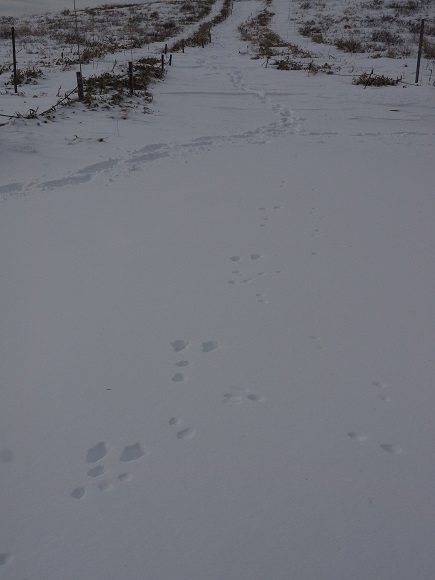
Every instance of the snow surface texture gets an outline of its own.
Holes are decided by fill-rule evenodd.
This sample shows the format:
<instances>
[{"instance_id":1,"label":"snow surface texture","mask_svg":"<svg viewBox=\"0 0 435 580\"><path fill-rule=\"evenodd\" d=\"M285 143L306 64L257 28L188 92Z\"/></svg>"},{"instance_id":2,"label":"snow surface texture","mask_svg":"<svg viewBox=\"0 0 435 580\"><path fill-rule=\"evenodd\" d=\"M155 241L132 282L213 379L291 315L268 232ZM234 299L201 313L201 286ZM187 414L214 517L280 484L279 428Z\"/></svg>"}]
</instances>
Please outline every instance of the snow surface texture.
<instances>
[{"instance_id":1,"label":"snow surface texture","mask_svg":"<svg viewBox=\"0 0 435 580\"><path fill-rule=\"evenodd\" d=\"M213 30L213 44L177 55L164 83L155 86L151 116L135 111L123 122L101 113L65 109L48 125L22 120L1 128L1 327L0 486L2 513L0 524L0 576L6 580L168 580L318 580L432 580L435 572L434 435L434 245L433 86L362 90L345 77L280 72L249 59L237 38L237 26L259 7L255 2L240 2L227 22ZM277 2L274 11L287 14L288 4Z\"/></svg>"}]
</instances>

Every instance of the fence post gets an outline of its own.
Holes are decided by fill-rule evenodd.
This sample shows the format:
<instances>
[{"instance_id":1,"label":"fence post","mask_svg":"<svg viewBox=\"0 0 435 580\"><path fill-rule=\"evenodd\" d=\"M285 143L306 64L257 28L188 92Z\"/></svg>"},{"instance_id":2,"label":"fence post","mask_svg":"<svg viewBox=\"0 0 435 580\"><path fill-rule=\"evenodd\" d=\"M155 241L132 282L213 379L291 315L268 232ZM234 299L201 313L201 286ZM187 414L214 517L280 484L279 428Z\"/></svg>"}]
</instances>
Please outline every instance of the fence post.
<instances>
[{"instance_id":1,"label":"fence post","mask_svg":"<svg viewBox=\"0 0 435 580\"><path fill-rule=\"evenodd\" d=\"M419 44L417 63L416 73L415 80L415 84L418 84L420 68L420 64L422 51L423 42L424 30L424 24L425 20L423 18L421 21Z\"/></svg>"},{"instance_id":2,"label":"fence post","mask_svg":"<svg viewBox=\"0 0 435 580\"><path fill-rule=\"evenodd\" d=\"M168 46L169 45L165 44L164 52L165 56L167 54Z\"/></svg>"},{"instance_id":3,"label":"fence post","mask_svg":"<svg viewBox=\"0 0 435 580\"><path fill-rule=\"evenodd\" d=\"M169 66L173 65L172 64L172 54L170 54L169 59Z\"/></svg>"},{"instance_id":4,"label":"fence post","mask_svg":"<svg viewBox=\"0 0 435 580\"><path fill-rule=\"evenodd\" d=\"M77 84L78 96L79 100L83 100L84 96L83 81L82 73L79 71L77 71L76 74L77 80Z\"/></svg>"},{"instance_id":5,"label":"fence post","mask_svg":"<svg viewBox=\"0 0 435 580\"><path fill-rule=\"evenodd\" d=\"M15 37L15 30L14 26L11 27L12 41L13 61L13 74L14 88L14 92L17 93L17 67L16 58Z\"/></svg>"},{"instance_id":6,"label":"fence post","mask_svg":"<svg viewBox=\"0 0 435 580\"><path fill-rule=\"evenodd\" d=\"M161 69L162 73L164 72L164 68L165 62L164 54L162 54L161 57Z\"/></svg>"},{"instance_id":7,"label":"fence post","mask_svg":"<svg viewBox=\"0 0 435 580\"><path fill-rule=\"evenodd\" d=\"M134 91L134 86L133 67L133 63L129 61L128 65L129 85L130 92L130 96L132 96Z\"/></svg>"},{"instance_id":8,"label":"fence post","mask_svg":"<svg viewBox=\"0 0 435 580\"><path fill-rule=\"evenodd\" d=\"M181 44L182 49L182 53L184 53L185 46L184 39L182 39Z\"/></svg>"}]
</instances>

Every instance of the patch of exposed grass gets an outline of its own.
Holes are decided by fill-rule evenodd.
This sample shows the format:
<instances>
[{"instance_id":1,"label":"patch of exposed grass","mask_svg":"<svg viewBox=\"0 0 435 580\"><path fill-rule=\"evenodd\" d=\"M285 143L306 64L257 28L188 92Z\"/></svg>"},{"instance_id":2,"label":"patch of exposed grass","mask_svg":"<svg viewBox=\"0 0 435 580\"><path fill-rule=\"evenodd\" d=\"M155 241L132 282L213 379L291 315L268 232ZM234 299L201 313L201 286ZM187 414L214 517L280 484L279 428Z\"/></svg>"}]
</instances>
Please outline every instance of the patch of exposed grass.
<instances>
[{"instance_id":1,"label":"patch of exposed grass","mask_svg":"<svg viewBox=\"0 0 435 580\"><path fill-rule=\"evenodd\" d=\"M332 0L327 4L319 0L299 0L299 6L304 16L298 30L301 35L318 44L331 44L343 52L377 54L391 58L401 58L417 55L418 39L422 18L426 18L425 27L425 38L428 43L435 42L435 21L433 10L433 0L354 0L345 4L336 0ZM428 55L432 54L429 48Z\"/></svg>"},{"instance_id":2,"label":"patch of exposed grass","mask_svg":"<svg viewBox=\"0 0 435 580\"><path fill-rule=\"evenodd\" d=\"M241 39L249 43L255 47L257 58L261 58L276 56L283 52L294 57L307 58L311 58L313 54L292 43L284 40L269 27L275 14L266 7L255 16L250 18L238 27Z\"/></svg>"},{"instance_id":3,"label":"patch of exposed grass","mask_svg":"<svg viewBox=\"0 0 435 580\"><path fill-rule=\"evenodd\" d=\"M377 87L392 86L396 86L400 82L401 78L396 78L396 79L382 75L377 75L370 73L364 72L359 76L354 78L352 82L355 85L362 85L365 87L370 86Z\"/></svg>"}]
</instances>

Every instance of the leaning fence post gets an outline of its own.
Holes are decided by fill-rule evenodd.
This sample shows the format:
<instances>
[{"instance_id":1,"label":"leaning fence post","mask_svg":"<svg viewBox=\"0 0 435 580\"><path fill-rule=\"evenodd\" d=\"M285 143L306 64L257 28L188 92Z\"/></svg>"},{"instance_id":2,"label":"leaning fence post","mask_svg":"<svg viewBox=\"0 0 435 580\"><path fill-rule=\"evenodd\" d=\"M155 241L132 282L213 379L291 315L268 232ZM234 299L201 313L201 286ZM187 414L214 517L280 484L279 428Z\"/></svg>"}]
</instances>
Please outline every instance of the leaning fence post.
<instances>
[{"instance_id":1,"label":"leaning fence post","mask_svg":"<svg viewBox=\"0 0 435 580\"><path fill-rule=\"evenodd\" d=\"M423 18L421 21L420 35L419 42L418 56L417 59L417 64L415 80L415 84L418 84L420 68L420 64L422 51L423 42L424 30L424 24L425 20Z\"/></svg>"},{"instance_id":2,"label":"leaning fence post","mask_svg":"<svg viewBox=\"0 0 435 580\"><path fill-rule=\"evenodd\" d=\"M133 67L133 64L131 61L128 63L128 67L129 83L130 95L133 95L134 89Z\"/></svg>"},{"instance_id":3,"label":"leaning fence post","mask_svg":"<svg viewBox=\"0 0 435 580\"><path fill-rule=\"evenodd\" d=\"M13 76L14 88L14 92L17 93L17 67L16 58L15 37L15 29L13 25L11 28L12 40L13 60Z\"/></svg>"},{"instance_id":4,"label":"leaning fence post","mask_svg":"<svg viewBox=\"0 0 435 580\"><path fill-rule=\"evenodd\" d=\"M77 80L77 84L78 96L79 100L83 100L84 96L83 81L82 73L79 71L77 71L76 74Z\"/></svg>"}]
</instances>

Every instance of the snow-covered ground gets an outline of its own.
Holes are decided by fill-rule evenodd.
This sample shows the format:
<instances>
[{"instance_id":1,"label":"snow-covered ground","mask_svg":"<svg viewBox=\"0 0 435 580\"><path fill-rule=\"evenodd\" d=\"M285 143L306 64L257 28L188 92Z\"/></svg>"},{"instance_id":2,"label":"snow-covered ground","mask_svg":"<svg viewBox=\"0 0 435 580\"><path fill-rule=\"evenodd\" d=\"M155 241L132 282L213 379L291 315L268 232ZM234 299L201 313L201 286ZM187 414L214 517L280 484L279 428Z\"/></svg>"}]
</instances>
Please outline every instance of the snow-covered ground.
<instances>
[{"instance_id":1,"label":"snow-covered ground","mask_svg":"<svg viewBox=\"0 0 435 580\"><path fill-rule=\"evenodd\" d=\"M154 86L150 115L132 107L126 120L112 111L89 111L80 105L59 110L48 122L19 119L0 128L1 403L0 408L0 576L6 580L386 580L433 579L435 574L434 349L434 88L427 83L375 89L351 85L352 69L366 64L342 55L341 76L278 71L250 58L237 36L237 26L262 6L252 1L235 3L231 18L213 30L213 43L175 55L165 81ZM288 2L275 1L276 28L294 40L297 28L287 24ZM0 98L25 108L31 105L31 90L24 96Z\"/></svg>"}]
</instances>

